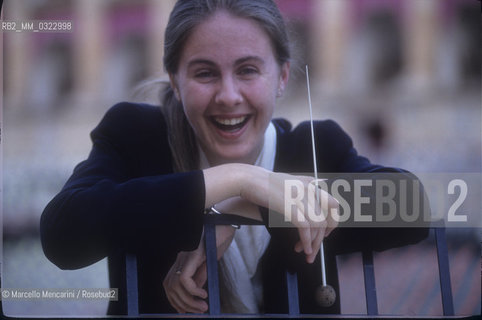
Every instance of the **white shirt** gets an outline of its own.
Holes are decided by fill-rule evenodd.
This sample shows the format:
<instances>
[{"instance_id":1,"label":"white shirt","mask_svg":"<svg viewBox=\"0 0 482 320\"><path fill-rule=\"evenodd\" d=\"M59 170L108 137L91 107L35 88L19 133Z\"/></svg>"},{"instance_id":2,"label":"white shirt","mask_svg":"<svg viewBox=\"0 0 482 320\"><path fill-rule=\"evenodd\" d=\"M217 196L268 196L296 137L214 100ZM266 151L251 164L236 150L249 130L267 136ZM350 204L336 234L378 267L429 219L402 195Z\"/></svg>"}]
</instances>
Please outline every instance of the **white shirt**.
<instances>
[{"instance_id":1,"label":"white shirt","mask_svg":"<svg viewBox=\"0 0 482 320\"><path fill-rule=\"evenodd\" d=\"M225 252L219 262L220 276L220 286L221 308L223 313L258 313L263 304L263 294L261 274L258 265L259 261L266 250L270 240L270 235L263 225L253 226L245 225L236 231L234 238L230 246ZM276 154L276 130L271 122L270 122L264 136L264 140L263 147L255 163L256 166L260 166L272 172ZM200 149L200 164L202 169L209 167L207 159L204 153Z\"/></svg>"}]
</instances>

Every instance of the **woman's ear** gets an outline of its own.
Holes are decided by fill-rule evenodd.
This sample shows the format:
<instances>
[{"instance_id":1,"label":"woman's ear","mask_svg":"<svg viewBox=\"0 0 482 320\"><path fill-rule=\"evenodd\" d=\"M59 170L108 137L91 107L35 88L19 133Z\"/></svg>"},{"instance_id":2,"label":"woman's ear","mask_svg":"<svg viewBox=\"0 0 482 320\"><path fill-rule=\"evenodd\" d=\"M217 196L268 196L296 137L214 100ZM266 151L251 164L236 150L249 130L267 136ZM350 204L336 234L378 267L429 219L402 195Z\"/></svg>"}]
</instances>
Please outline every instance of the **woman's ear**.
<instances>
[{"instance_id":1,"label":"woman's ear","mask_svg":"<svg viewBox=\"0 0 482 320\"><path fill-rule=\"evenodd\" d=\"M280 97L283 93L287 85L289 79L290 69L290 63L291 62L287 61L281 66L279 83L278 90L278 94Z\"/></svg>"},{"instance_id":2,"label":"woman's ear","mask_svg":"<svg viewBox=\"0 0 482 320\"><path fill-rule=\"evenodd\" d=\"M181 99L177 84L176 85L175 77L174 75L170 73L169 75L169 79L172 90L173 89L175 96L178 101L181 101Z\"/></svg>"}]
</instances>

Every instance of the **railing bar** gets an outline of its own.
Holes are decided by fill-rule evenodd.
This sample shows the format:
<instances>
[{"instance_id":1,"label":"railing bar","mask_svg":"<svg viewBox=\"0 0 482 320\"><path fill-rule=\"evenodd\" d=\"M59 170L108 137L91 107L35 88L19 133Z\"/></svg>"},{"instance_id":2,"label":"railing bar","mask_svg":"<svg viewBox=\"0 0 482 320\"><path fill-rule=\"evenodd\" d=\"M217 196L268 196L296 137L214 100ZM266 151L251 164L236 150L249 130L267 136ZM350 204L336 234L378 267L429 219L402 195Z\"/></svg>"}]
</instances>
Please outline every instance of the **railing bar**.
<instances>
[{"instance_id":1,"label":"railing bar","mask_svg":"<svg viewBox=\"0 0 482 320\"><path fill-rule=\"evenodd\" d=\"M373 260L373 255L371 251L363 251L362 255L365 286L366 301L367 309L367 315L378 315L377 299L375 279Z\"/></svg>"},{"instance_id":2,"label":"railing bar","mask_svg":"<svg viewBox=\"0 0 482 320\"><path fill-rule=\"evenodd\" d=\"M452 294L450 274L448 253L448 249L446 241L445 231L445 227L434 227L436 243L437 251L437 255L439 270L439 276L441 289L441 293L443 312L445 316L453 316L454 314L453 298Z\"/></svg>"},{"instance_id":3,"label":"railing bar","mask_svg":"<svg viewBox=\"0 0 482 320\"><path fill-rule=\"evenodd\" d=\"M137 260L136 255L128 253L126 255L126 279L127 301L127 316L139 316L138 299L138 293L137 270Z\"/></svg>"},{"instance_id":4,"label":"railing bar","mask_svg":"<svg viewBox=\"0 0 482 320\"><path fill-rule=\"evenodd\" d=\"M300 314L299 305L298 289L297 274L295 273L291 273L288 271L286 271L287 288L288 294L288 305L289 315L292 316L296 316Z\"/></svg>"},{"instance_id":5,"label":"railing bar","mask_svg":"<svg viewBox=\"0 0 482 320\"><path fill-rule=\"evenodd\" d=\"M205 223L209 223L219 225L231 225L233 224L238 225L263 225L265 224L261 221L240 216L232 214L228 214L222 213L224 214L209 214L205 215L204 220Z\"/></svg>"},{"instance_id":6,"label":"railing bar","mask_svg":"<svg viewBox=\"0 0 482 320\"><path fill-rule=\"evenodd\" d=\"M220 306L219 283L217 264L216 235L215 225L210 223L205 223L204 227L205 237L206 260L207 266L208 288L209 310L209 315L220 315Z\"/></svg>"}]
</instances>

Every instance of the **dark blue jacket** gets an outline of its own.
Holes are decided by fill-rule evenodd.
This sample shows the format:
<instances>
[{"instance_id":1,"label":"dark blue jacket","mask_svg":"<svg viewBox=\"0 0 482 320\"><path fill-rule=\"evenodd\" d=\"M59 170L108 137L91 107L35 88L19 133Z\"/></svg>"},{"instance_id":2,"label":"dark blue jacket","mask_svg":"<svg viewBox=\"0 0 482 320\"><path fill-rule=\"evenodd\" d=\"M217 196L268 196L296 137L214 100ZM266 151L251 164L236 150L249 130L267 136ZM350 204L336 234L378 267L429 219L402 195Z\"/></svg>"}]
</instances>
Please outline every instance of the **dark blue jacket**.
<instances>
[{"instance_id":1,"label":"dark blue jacket","mask_svg":"<svg viewBox=\"0 0 482 320\"><path fill-rule=\"evenodd\" d=\"M110 109L91 134L93 146L88 158L79 164L61 191L46 207L41 218L41 238L45 255L61 269L78 269L108 257L110 287L119 288L119 301L110 303L108 314L126 314L125 277L125 252L137 253L138 263L139 306L141 313L164 313L175 312L166 299L162 285L163 278L175 260L177 252L195 250L202 234L205 193L203 175L201 170L182 173L173 173L165 121L159 107L142 104L120 103ZM287 267L298 270L301 311L305 313L340 313L340 304L338 299L333 307L326 309L319 308L314 301L314 291L321 282L319 258L311 265L305 263L303 255L294 253L293 245L297 239L297 231L283 228L269 228L272 238L269 246L260 263L263 271L265 312L270 313L287 313L286 293L283 270ZM418 242L427 236L427 229L392 228L388 229L354 228L337 228L325 241L325 249L328 281L339 293L335 254L364 250L380 250ZM318 157L318 172L359 172L404 171L371 164L367 159L357 154L348 135L333 121L316 121L315 127ZM274 171L287 172L313 172L310 124L305 122L293 129L288 121L276 118L274 122L277 132L277 151ZM262 209L265 218L266 210Z\"/></svg>"}]
</instances>

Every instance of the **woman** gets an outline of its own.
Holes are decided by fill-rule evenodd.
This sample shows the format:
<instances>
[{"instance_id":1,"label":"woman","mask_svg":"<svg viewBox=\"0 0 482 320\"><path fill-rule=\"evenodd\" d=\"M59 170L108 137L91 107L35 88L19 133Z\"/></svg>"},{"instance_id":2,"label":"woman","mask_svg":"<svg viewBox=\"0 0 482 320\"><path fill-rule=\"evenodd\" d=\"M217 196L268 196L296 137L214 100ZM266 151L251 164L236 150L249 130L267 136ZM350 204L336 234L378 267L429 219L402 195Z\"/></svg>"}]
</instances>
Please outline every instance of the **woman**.
<instances>
[{"instance_id":1,"label":"woman","mask_svg":"<svg viewBox=\"0 0 482 320\"><path fill-rule=\"evenodd\" d=\"M306 122L293 130L286 120L271 120L277 98L283 94L289 78L290 52L283 19L272 0L191 0L177 2L171 14L165 35L164 65L171 82L163 93L162 108L142 104L122 103L111 108L92 134L93 147L88 159L78 165L63 189L47 206L41 218L42 243L46 256L61 268L72 269L84 267L108 256L110 285L119 289L119 301L110 303L109 314L126 314L126 306L123 264L125 252L135 252L138 260L139 305L140 313L203 312L207 310L203 259L202 235L204 210L216 205L216 209L262 220L260 213L269 206L281 215L290 215L284 208L283 181L289 172L309 172L313 171L310 132ZM325 241L329 283L337 288L335 253L366 248L376 249L416 242L425 236L425 231L414 234L400 231L393 243L387 241L382 246L371 231L336 229L332 217L320 223L293 219L297 230L243 227L235 234L232 227L217 227L218 245L222 268L225 312L285 313L281 267L293 268L299 271L301 311L311 313L339 313L339 300L330 308L321 308L314 301L314 289L321 282L318 250L323 239L333 231ZM319 167L322 172L357 172L393 170L373 165L366 159L357 155L348 136L332 121L316 122ZM325 212L337 207L336 200L327 194L316 208ZM296 177L308 187L310 177ZM297 214L306 215L301 206Z\"/></svg>"}]
</instances>

